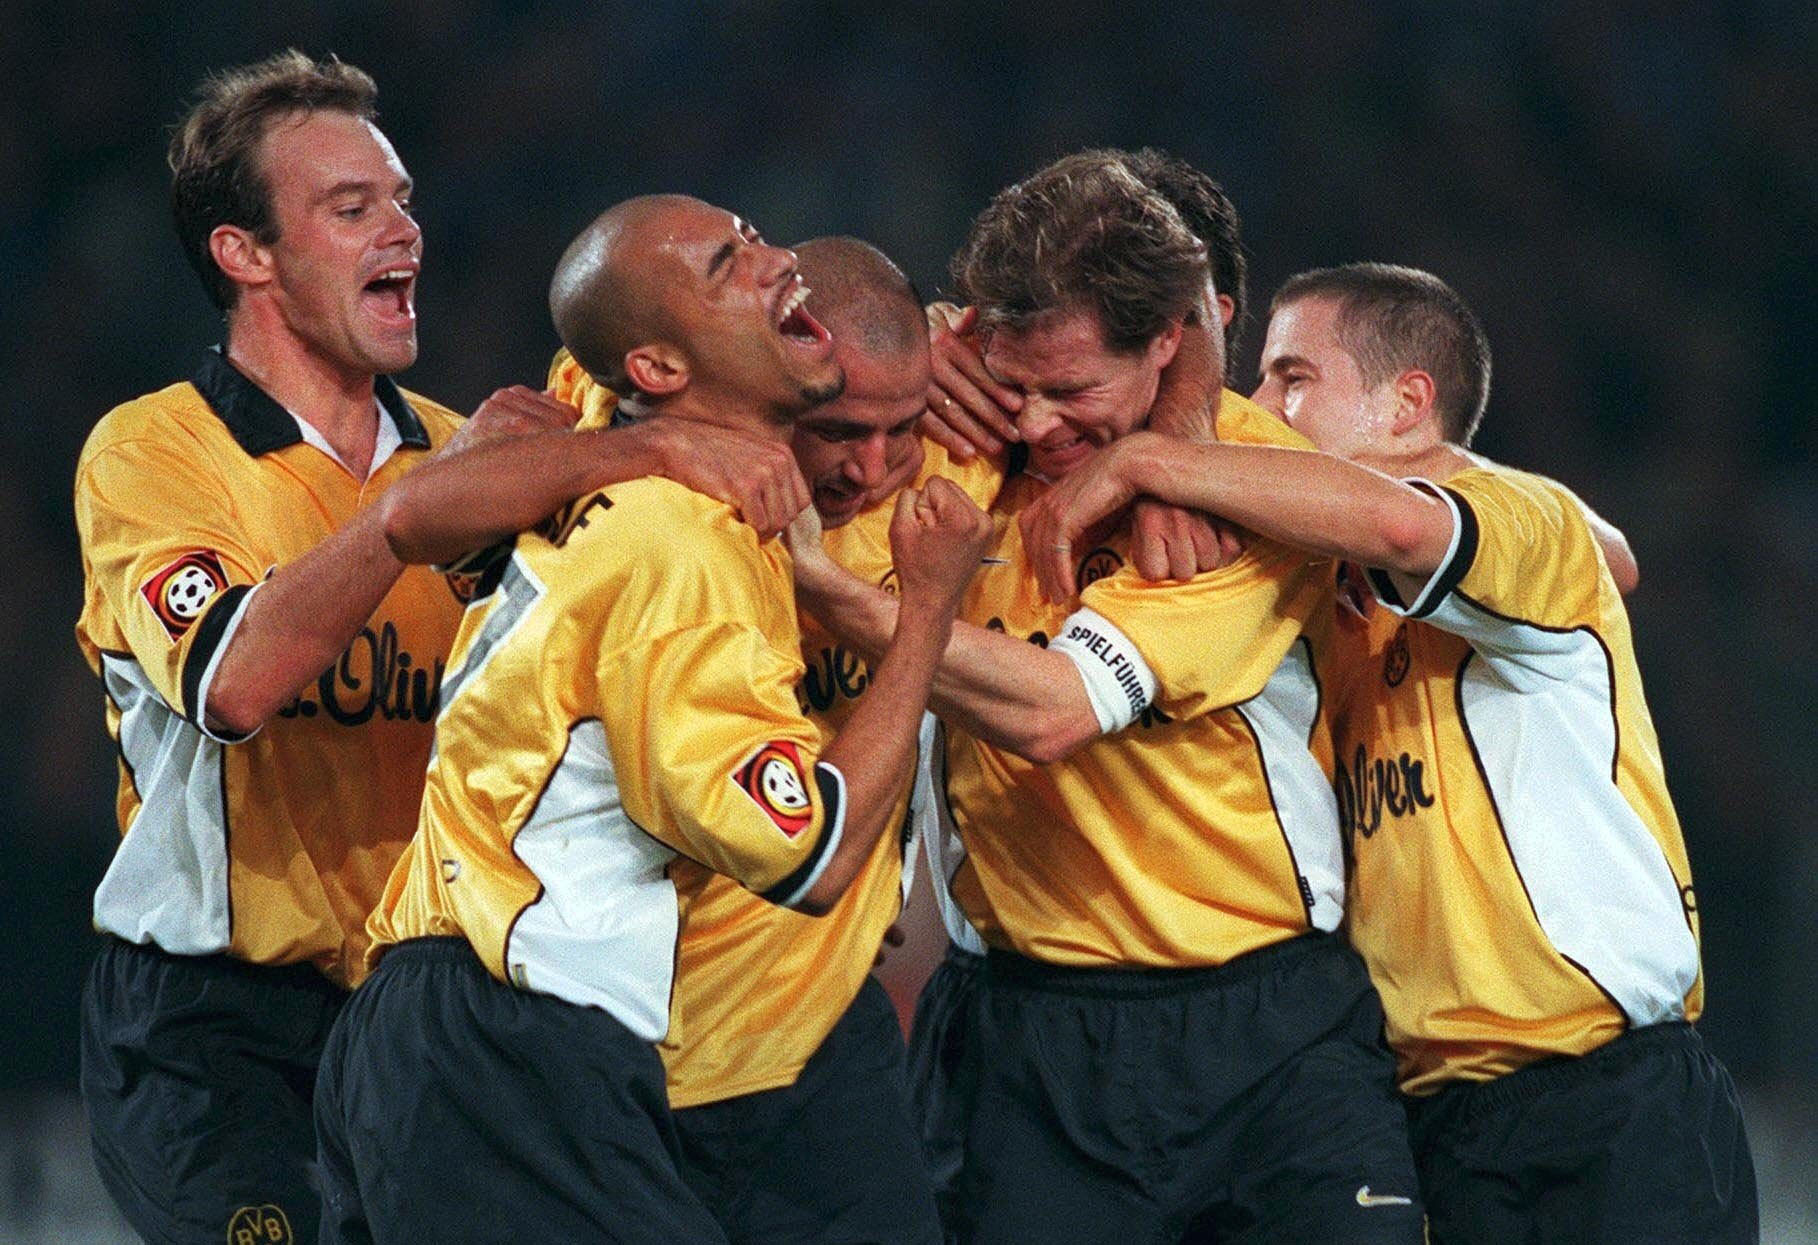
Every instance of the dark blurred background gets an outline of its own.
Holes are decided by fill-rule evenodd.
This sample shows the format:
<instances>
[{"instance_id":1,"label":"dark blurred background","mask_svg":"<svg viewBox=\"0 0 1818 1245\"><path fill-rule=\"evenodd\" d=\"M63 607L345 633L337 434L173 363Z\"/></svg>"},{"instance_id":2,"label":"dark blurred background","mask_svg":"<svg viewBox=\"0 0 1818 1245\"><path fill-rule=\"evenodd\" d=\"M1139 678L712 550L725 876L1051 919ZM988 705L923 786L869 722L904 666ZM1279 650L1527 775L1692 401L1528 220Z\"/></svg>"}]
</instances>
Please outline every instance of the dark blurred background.
<instances>
[{"instance_id":1,"label":"dark blurred background","mask_svg":"<svg viewBox=\"0 0 1818 1245\"><path fill-rule=\"evenodd\" d=\"M165 138L202 74L292 45L356 62L379 80L382 122L417 181L428 256L419 298L422 354L407 383L464 410L507 382L539 383L554 343L544 308L545 279L568 239L603 206L635 192L685 190L744 213L776 240L843 231L876 241L932 294L970 217L994 190L1067 150L1097 144L1165 146L1222 179L1243 212L1255 310L1240 358L1248 387L1270 290L1291 271L1362 258L1433 268L1476 305L1495 343L1495 385L1479 448L1566 481L1627 531L1644 569L1632 609L1643 671L1697 876L1709 994L1705 1034L1745 1087L1763 1167L1809 1209L1818 1091L1818 836L1804 822L1818 801L1812 709L1818 697L1811 601L1818 559L1813 397L1818 359L1818 9L1803 3L1580 5L1265 3L1201 5L788 3L517 5L475 0L320 4L287 16L278 6L166 3L132 7L76 1L0 15L0 522L10 534L18 589L0 594L0 633L11 674L0 685L1 901L9 969L0 1007L0 1226L79 1240L60 1200L92 1194L83 1158L66 1172L46 1151L82 1153L79 1120L72 1121L77 989L93 947L88 901L114 844L113 767L98 690L72 642L82 587L69 496L74 460L89 427L112 405L186 375L220 328L173 240L166 207Z\"/></svg>"}]
</instances>

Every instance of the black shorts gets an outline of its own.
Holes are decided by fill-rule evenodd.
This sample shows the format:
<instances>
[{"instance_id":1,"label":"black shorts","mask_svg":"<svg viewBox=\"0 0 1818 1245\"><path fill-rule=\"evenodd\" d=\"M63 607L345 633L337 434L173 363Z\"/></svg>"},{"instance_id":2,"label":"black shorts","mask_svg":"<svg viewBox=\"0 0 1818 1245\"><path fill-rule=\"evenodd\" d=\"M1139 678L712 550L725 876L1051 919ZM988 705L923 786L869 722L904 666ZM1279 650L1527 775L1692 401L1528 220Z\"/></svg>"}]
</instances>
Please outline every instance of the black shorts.
<instances>
[{"instance_id":1,"label":"black shorts","mask_svg":"<svg viewBox=\"0 0 1818 1245\"><path fill-rule=\"evenodd\" d=\"M315 1241L321 1196L310 1177L316 1146L310 1107L321 1050L347 994L309 965L262 967L220 956L179 956L109 938L93 965L83 996L81 1035L81 1085L96 1163L103 1181L136 1232L155 1245L182 1242L278 1244Z\"/></svg>"},{"instance_id":2,"label":"black shorts","mask_svg":"<svg viewBox=\"0 0 1818 1245\"><path fill-rule=\"evenodd\" d=\"M965 1136L975 1089L961 1079L969 1067L963 1059L969 1043L966 1028L976 983L984 968L985 958L951 945L918 997L908 1047L908 1058L912 1111L917 1124L943 1222L953 1221L955 1187L963 1162Z\"/></svg>"},{"instance_id":3,"label":"black shorts","mask_svg":"<svg viewBox=\"0 0 1818 1245\"><path fill-rule=\"evenodd\" d=\"M1547 1060L1488 1082L1450 1087L1429 1098L1410 1100L1412 1130L1434 1242L1514 1242L1705 1243L1756 1242L1759 1238L1756 1186L1752 1160L1733 1082L1690 1024L1668 1023L1630 1031L1584 1057Z\"/></svg>"},{"instance_id":4,"label":"black shorts","mask_svg":"<svg viewBox=\"0 0 1818 1245\"><path fill-rule=\"evenodd\" d=\"M1216 969L1108 970L1057 968L993 949L975 991L964 1060L976 1085L951 1228L959 1239L997 1242L1114 1241L1123 1244L1178 1241L1420 1244L1424 1230L1405 1116L1383 1038L1381 1004L1357 955L1336 937L1308 935L1249 954Z\"/></svg>"},{"instance_id":5,"label":"black shorts","mask_svg":"<svg viewBox=\"0 0 1818 1245\"><path fill-rule=\"evenodd\" d=\"M884 987L868 975L854 1001L791 1085L675 1111L683 1155L683 1174L734 1242L938 1244L941 1238L930 1182L910 1116L901 1029Z\"/></svg>"},{"instance_id":6,"label":"black shorts","mask_svg":"<svg viewBox=\"0 0 1818 1245\"><path fill-rule=\"evenodd\" d=\"M726 1239L679 1175L677 1143L666 1100L662 1066L653 1048L604 1011L509 987L490 976L464 938L427 938L403 942L386 954L372 978L353 995L329 1039L315 1097L324 1198L322 1242L421 1241L504 1242L523 1241L714 1242Z\"/></svg>"}]
</instances>

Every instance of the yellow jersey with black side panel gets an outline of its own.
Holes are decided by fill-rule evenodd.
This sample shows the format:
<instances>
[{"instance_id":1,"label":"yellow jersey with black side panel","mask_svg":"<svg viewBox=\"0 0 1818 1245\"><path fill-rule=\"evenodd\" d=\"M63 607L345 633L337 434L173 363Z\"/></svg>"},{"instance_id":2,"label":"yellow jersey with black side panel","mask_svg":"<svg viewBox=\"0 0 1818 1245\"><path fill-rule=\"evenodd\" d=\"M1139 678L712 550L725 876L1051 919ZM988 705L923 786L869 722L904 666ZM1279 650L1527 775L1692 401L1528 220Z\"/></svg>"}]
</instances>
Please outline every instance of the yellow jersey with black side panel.
<instances>
[{"instance_id":1,"label":"yellow jersey with black side panel","mask_svg":"<svg viewBox=\"0 0 1818 1245\"><path fill-rule=\"evenodd\" d=\"M817 919L765 902L729 878L679 861L673 871L683 902L673 1007L681 1021L662 1046L671 1105L681 1109L792 1084L855 997L872 965L884 931L899 911L912 772L903 773L892 822L905 833L883 835L853 883L832 911ZM800 617L805 672L797 694L824 747L843 726L870 683L868 666L809 616ZM895 585L888 531L895 506L887 501L824 533L824 545L835 560L861 579L892 590ZM563 351L552 363L549 386L554 395L582 409L582 428L610 423L615 399ZM956 479L983 506L994 495L1002 471L986 463L954 464L930 444L918 486L936 472Z\"/></svg>"},{"instance_id":2,"label":"yellow jersey with black side panel","mask_svg":"<svg viewBox=\"0 0 1818 1245\"><path fill-rule=\"evenodd\" d=\"M1125 532L1084 553L1077 571L1084 588L1077 608L1045 602L1023 552L1016 515L1047 487L1023 475L1007 484L996 508L998 566L984 566L962 608L965 619L1067 654L1080 673L1104 733L1062 761L1037 765L950 728L945 794L968 853L952 878L955 895L986 942L1054 965L1150 967L1214 966L1315 929L1335 930L1342 916L1343 865L1317 665L1328 638L1333 608L1333 564L1262 540L1230 566L1178 583L1145 583L1129 567ZM1220 439L1305 446L1279 421L1238 395L1225 393L1217 420Z\"/></svg>"},{"instance_id":3,"label":"yellow jersey with black side panel","mask_svg":"<svg viewBox=\"0 0 1818 1245\"><path fill-rule=\"evenodd\" d=\"M510 558L496 565L455 640L417 836L396 869L371 923L375 959L391 943L423 935L463 935L495 978L523 989L606 1010L642 1039L683 1043L686 1014L673 1008L679 915L710 869L736 879L776 904L799 903L835 850L843 828L843 778L818 759L820 735L798 709L794 690L802 674L789 556L778 539L762 543L727 507L667 480L649 477L581 497L543 532L520 534Z\"/></svg>"},{"instance_id":4,"label":"yellow jersey with black side panel","mask_svg":"<svg viewBox=\"0 0 1818 1245\"><path fill-rule=\"evenodd\" d=\"M454 434L461 418L380 378L376 384L378 441L368 478L351 475L316 431L283 408L213 350L191 379L115 408L93 430L78 461L74 498L86 582L77 642L105 686L107 726L121 753L116 813L123 838L94 896L93 923L103 932L180 955L224 954L259 965L310 963L341 985L357 982L365 954L365 921L414 826L445 661L462 609L458 586L427 568L407 568L343 655L250 738L230 737L206 727L209 691L220 658L265 576L311 551Z\"/></svg>"},{"instance_id":5,"label":"yellow jersey with black side panel","mask_svg":"<svg viewBox=\"0 0 1818 1245\"><path fill-rule=\"evenodd\" d=\"M1467 469L1431 489L1453 508L1456 534L1448 558L1412 602L1403 603L1385 575L1369 573L1378 599L1338 613L1345 660L1333 673L1339 800L1352 857L1350 932L1380 989L1404 1091L1425 1095L1451 1082L1488 1080L1545 1057L1586 1054L1631 1026L1698 1017L1702 1006L1696 911L1687 859L1637 670L1626 612L1576 498L1551 480L1501 467Z\"/></svg>"}]
</instances>

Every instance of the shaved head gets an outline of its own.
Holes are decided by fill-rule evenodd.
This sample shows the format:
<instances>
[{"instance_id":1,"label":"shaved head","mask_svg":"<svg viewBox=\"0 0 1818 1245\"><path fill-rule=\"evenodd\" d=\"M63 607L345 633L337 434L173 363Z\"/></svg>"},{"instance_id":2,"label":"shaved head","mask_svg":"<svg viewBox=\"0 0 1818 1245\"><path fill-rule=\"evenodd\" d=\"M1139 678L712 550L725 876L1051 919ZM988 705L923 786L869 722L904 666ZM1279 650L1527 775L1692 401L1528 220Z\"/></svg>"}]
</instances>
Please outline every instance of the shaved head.
<instances>
[{"instance_id":1,"label":"shaved head","mask_svg":"<svg viewBox=\"0 0 1818 1245\"><path fill-rule=\"evenodd\" d=\"M657 297L655 250L666 234L662 226L675 212L697 206L699 201L683 195L647 195L622 202L604 212L576 237L558 262L548 295L551 315L560 340L588 373L617 393L628 393L632 387L625 370L625 357L634 347L670 335L661 297Z\"/></svg>"},{"instance_id":2,"label":"shaved head","mask_svg":"<svg viewBox=\"0 0 1818 1245\"><path fill-rule=\"evenodd\" d=\"M812 239L795 247L803 280L812 289L808 307L833 335L837 345L854 347L873 358L898 360L927 349L928 334L920 295L899 267L875 246L853 237L833 236Z\"/></svg>"},{"instance_id":3,"label":"shaved head","mask_svg":"<svg viewBox=\"0 0 1818 1245\"><path fill-rule=\"evenodd\" d=\"M928 328L919 295L900 269L875 247L851 237L823 237L796 246L800 274L810 290L806 306L831 334L847 383L842 395L800 416L791 444L824 526L833 529L886 500L915 476L923 463L922 447L916 431L931 376Z\"/></svg>"}]
</instances>

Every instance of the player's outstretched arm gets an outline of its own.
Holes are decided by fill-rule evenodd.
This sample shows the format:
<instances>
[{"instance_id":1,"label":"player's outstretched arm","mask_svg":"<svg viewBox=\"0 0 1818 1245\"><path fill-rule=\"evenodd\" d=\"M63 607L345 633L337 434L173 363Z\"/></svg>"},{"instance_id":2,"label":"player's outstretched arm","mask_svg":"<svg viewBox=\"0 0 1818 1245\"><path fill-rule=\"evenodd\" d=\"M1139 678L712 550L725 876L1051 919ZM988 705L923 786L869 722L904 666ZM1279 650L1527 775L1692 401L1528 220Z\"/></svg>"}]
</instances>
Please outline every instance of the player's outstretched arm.
<instances>
[{"instance_id":1,"label":"player's outstretched arm","mask_svg":"<svg viewBox=\"0 0 1818 1245\"><path fill-rule=\"evenodd\" d=\"M837 735L821 752L820 761L840 771L846 786L846 822L843 835L823 873L797 906L806 912L823 913L831 908L868 860L879 837L888 829L903 775L913 767L921 717L940 657L950 638L955 610L991 536L990 521L955 485L936 477L924 489L899 492L890 532L893 559L902 595L890 635L872 672L872 684Z\"/></svg>"},{"instance_id":2,"label":"player's outstretched arm","mask_svg":"<svg viewBox=\"0 0 1818 1245\"><path fill-rule=\"evenodd\" d=\"M1641 575L1639 564L1623 532L1579 499L1579 504L1592 534L1602 550L1618 591L1625 596L1633 592L1639 586Z\"/></svg>"},{"instance_id":3,"label":"player's outstretched arm","mask_svg":"<svg viewBox=\"0 0 1818 1245\"><path fill-rule=\"evenodd\" d=\"M1449 507L1431 494L1371 469L1323 453L1266 446L1190 443L1144 431L1119 440L1070 473L1021 516L1024 540L1046 594L1056 600L1070 600L1075 590L1069 545L1081 532L1140 493L1212 512L1254 532L1289 545L1379 568L1417 585L1441 565L1452 543L1453 519Z\"/></svg>"},{"instance_id":4,"label":"player's outstretched arm","mask_svg":"<svg viewBox=\"0 0 1818 1245\"><path fill-rule=\"evenodd\" d=\"M340 656L400 576L405 565L391 550L385 534L385 500L365 509L302 558L274 570L247 601L244 614L221 653L204 709L209 727L235 735L250 734ZM564 408L565 414L530 410L496 396L483 405L435 460L457 456L464 446L517 437L533 428L572 424L573 408Z\"/></svg>"},{"instance_id":5,"label":"player's outstretched arm","mask_svg":"<svg viewBox=\"0 0 1818 1245\"><path fill-rule=\"evenodd\" d=\"M962 622L954 622L936 671L927 706L943 719L992 744L1037 763L1059 760L1102 732L1078 669L1068 657L1003 634ZM799 603L867 660L876 661L897 627L901 606L897 598L847 572L822 551L817 528L807 533L799 526L790 530ZM870 701L876 685L859 704Z\"/></svg>"},{"instance_id":6,"label":"player's outstretched arm","mask_svg":"<svg viewBox=\"0 0 1818 1245\"><path fill-rule=\"evenodd\" d=\"M1241 554L1241 544L1229 527L1203 513L1151 497L1137 496L1132 507L1130 532L1132 561L1140 575L1149 580L1183 580L1228 564ZM1147 426L1163 434L1197 442L1214 442L1224 369L1223 344L1214 327L1217 315L1202 315L1183 324L1180 346L1161 374Z\"/></svg>"},{"instance_id":7,"label":"player's outstretched arm","mask_svg":"<svg viewBox=\"0 0 1818 1245\"><path fill-rule=\"evenodd\" d=\"M776 534L808 503L809 494L787 446L698 422L685 430L658 418L623 427L567 431L579 413L572 405L525 387L513 387L488 399L541 421L529 435L486 439L472 447L450 446L452 451L417 469L387 492L383 500L385 533L393 553L407 563L446 563L536 524L581 494L627 480L659 474L732 506L765 540Z\"/></svg>"}]
</instances>

